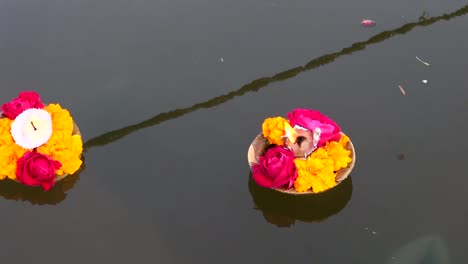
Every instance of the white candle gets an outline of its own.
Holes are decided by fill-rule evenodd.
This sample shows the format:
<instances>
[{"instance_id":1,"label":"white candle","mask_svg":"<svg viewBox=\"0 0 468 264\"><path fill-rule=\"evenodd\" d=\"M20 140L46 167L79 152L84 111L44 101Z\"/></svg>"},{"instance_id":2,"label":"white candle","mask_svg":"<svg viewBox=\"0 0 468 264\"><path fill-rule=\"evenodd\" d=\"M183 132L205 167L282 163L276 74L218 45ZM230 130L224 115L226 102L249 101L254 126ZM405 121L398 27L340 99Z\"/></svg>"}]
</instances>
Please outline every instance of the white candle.
<instances>
[{"instance_id":1,"label":"white candle","mask_svg":"<svg viewBox=\"0 0 468 264\"><path fill-rule=\"evenodd\" d=\"M38 147L44 144L48 141L52 134L52 122L50 114L46 110L33 108L24 111L19 115L15 119L11 126L11 133L16 143L22 147L26 149L33 149Z\"/></svg>"}]
</instances>

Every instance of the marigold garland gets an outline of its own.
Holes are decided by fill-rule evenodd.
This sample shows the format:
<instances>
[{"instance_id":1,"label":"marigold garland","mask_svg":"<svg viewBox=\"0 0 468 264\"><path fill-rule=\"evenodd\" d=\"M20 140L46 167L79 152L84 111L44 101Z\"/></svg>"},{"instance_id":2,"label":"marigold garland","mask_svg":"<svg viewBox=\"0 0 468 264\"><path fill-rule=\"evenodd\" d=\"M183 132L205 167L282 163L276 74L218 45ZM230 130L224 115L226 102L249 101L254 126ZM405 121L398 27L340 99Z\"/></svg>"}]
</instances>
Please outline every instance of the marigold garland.
<instances>
[{"instance_id":1,"label":"marigold garland","mask_svg":"<svg viewBox=\"0 0 468 264\"><path fill-rule=\"evenodd\" d=\"M282 117L272 117L274 118L269 118L265 119L262 125L262 132L264 137L268 140L270 144L283 145L284 145L283 137L285 134L285 130L284 123L289 121L288 120Z\"/></svg>"}]
</instances>

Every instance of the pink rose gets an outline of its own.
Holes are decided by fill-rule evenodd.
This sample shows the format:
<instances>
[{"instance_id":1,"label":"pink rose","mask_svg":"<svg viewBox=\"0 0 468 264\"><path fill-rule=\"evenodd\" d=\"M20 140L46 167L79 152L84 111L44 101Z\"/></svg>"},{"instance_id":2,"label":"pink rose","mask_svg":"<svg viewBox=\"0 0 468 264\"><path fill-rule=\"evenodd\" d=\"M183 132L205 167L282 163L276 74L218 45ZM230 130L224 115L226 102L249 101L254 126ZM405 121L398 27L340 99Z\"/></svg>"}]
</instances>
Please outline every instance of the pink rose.
<instances>
[{"instance_id":1,"label":"pink rose","mask_svg":"<svg viewBox=\"0 0 468 264\"><path fill-rule=\"evenodd\" d=\"M341 136L341 130L339 126L331 119L317 111L306 109L296 109L291 112L287 114L290 123L293 127L297 125L310 130L313 131L318 127L320 128L321 132L320 139L318 142L317 147L323 146L326 142L331 141L338 141Z\"/></svg>"},{"instance_id":2,"label":"pink rose","mask_svg":"<svg viewBox=\"0 0 468 264\"><path fill-rule=\"evenodd\" d=\"M16 172L17 180L22 183L29 186L41 186L46 192L54 185L55 181L56 170L62 166L60 162L56 161L45 155L35 152L27 152L17 161L17 170Z\"/></svg>"},{"instance_id":3,"label":"pink rose","mask_svg":"<svg viewBox=\"0 0 468 264\"><path fill-rule=\"evenodd\" d=\"M14 119L25 110L32 108L43 108L44 106L40 99L39 95L33 91L27 91L25 92L21 92L18 97L14 99L10 102L3 104L1 108L4 116L5 116L11 119Z\"/></svg>"},{"instance_id":4,"label":"pink rose","mask_svg":"<svg viewBox=\"0 0 468 264\"><path fill-rule=\"evenodd\" d=\"M292 188L294 181L297 177L297 170L294 162L295 156L291 151L280 146L276 146L267 150L267 152L262 156L260 156L258 164L254 165L252 168L253 172L252 176L255 182L262 187L271 188L278 188L283 187Z\"/></svg>"}]
</instances>

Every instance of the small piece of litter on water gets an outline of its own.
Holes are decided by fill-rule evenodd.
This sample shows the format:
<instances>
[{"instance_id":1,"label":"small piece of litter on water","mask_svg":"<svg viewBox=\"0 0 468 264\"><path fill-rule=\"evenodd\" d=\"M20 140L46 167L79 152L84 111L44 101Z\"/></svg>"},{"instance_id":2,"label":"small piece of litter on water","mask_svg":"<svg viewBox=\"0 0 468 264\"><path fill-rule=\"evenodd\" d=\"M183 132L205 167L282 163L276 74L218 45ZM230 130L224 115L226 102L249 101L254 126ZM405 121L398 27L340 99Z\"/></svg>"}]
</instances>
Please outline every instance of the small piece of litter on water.
<instances>
[{"instance_id":1,"label":"small piece of litter on water","mask_svg":"<svg viewBox=\"0 0 468 264\"><path fill-rule=\"evenodd\" d=\"M224 62L224 60L221 56L220 61L223 62Z\"/></svg>"},{"instance_id":2,"label":"small piece of litter on water","mask_svg":"<svg viewBox=\"0 0 468 264\"><path fill-rule=\"evenodd\" d=\"M400 90L403 95L406 95L406 93L402 86L400 85L398 85L398 86Z\"/></svg>"},{"instance_id":3,"label":"small piece of litter on water","mask_svg":"<svg viewBox=\"0 0 468 264\"><path fill-rule=\"evenodd\" d=\"M426 80L422 80L422 81L425 85L428 81Z\"/></svg>"},{"instance_id":4,"label":"small piece of litter on water","mask_svg":"<svg viewBox=\"0 0 468 264\"><path fill-rule=\"evenodd\" d=\"M377 232L372 230L368 227L363 228L367 231L371 232L373 235L377 235Z\"/></svg>"},{"instance_id":5,"label":"small piece of litter on water","mask_svg":"<svg viewBox=\"0 0 468 264\"><path fill-rule=\"evenodd\" d=\"M370 27L375 26L376 22L375 24L375 21L368 19L364 19L361 21L361 25L363 26Z\"/></svg>"},{"instance_id":6,"label":"small piece of litter on water","mask_svg":"<svg viewBox=\"0 0 468 264\"><path fill-rule=\"evenodd\" d=\"M417 57L419 56L416 56L416 58L419 62L420 62L427 66L430 66L430 64L424 61Z\"/></svg>"},{"instance_id":7,"label":"small piece of litter on water","mask_svg":"<svg viewBox=\"0 0 468 264\"><path fill-rule=\"evenodd\" d=\"M405 154L403 153L401 153L397 155L397 159L400 160L405 160Z\"/></svg>"}]
</instances>

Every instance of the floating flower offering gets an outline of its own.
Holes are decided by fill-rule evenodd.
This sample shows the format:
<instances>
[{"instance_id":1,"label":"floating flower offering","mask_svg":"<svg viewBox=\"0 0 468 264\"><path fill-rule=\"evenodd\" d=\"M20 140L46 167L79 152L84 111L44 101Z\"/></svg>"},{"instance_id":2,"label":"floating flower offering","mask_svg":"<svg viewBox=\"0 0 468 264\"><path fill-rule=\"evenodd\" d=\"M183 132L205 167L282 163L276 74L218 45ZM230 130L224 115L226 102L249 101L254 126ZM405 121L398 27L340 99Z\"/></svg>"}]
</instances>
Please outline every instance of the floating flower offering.
<instances>
[{"instance_id":1,"label":"floating flower offering","mask_svg":"<svg viewBox=\"0 0 468 264\"><path fill-rule=\"evenodd\" d=\"M2 118L0 118L0 180L10 179L29 186L40 186L46 191L53 187L56 182L76 172L82 165L81 157L83 149L83 145L81 135L68 110L64 109L58 104L51 104L44 106L38 94L32 91L20 92L18 97L2 105Z\"/></svg>"},{"instance_id":2,"label":"floating flower offering","mask_svg":"<svg viewBox=\"0 0 468 264\"><path fill-rule=\"evenodd\" d=\"M318 111L306 109L296 109L287 114L287 119L279 116L264 119L262 126L262 132L254 140L249 148L248 157L249 164L251 168L253 180L260 186L292 194L319 193L334 187L346 178L354 167L355 159L354 147L348 136L342 132L340 127L331 119Z\"/></svg>"}]
</instances>

